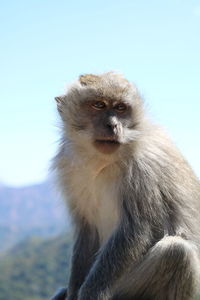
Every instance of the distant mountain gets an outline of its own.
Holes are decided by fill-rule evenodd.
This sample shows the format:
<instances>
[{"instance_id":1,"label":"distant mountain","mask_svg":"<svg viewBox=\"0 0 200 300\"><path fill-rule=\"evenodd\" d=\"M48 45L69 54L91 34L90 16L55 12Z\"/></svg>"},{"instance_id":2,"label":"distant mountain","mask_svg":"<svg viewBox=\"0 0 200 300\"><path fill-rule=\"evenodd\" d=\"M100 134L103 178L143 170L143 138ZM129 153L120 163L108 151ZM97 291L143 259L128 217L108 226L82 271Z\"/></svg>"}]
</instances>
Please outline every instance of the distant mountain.
<instances>
[{"instance_id":1,"label":"distant mountain","mask_svg":"<svg viewBox=\"0 0 200 300\"><path fill-rule=\"evenodd\" d=\"M51 183L47 181L43 183L24 187L9 187L0 185L0 241L1 239L0 250L6 250L20 240L32 234L43 236L57 234L65 229L69 228L69 218L63 203L56 193Z\"/></svg>"}]
</instances>

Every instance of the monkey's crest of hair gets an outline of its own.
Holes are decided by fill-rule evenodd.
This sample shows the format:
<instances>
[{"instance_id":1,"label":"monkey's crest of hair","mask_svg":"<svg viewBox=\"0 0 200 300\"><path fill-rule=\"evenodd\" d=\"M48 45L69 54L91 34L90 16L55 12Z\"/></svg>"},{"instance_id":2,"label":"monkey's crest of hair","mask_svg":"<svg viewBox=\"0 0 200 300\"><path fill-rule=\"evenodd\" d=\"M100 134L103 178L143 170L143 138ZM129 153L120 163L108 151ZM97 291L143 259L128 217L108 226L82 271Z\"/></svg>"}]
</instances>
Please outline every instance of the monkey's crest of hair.
<instances>
[{"instance_id":1,"label":"monkey's crest of hair","mask_svg":"<svg viewBox=\"0 0 200 300\"><path fill-rule=\"evenodd\" d=\"M79 80L82 85L94 85L98 83L100 79L100 77L96 75L92 74L86 74L84 75L80 75Z\"/></svg>"}]
</instances>

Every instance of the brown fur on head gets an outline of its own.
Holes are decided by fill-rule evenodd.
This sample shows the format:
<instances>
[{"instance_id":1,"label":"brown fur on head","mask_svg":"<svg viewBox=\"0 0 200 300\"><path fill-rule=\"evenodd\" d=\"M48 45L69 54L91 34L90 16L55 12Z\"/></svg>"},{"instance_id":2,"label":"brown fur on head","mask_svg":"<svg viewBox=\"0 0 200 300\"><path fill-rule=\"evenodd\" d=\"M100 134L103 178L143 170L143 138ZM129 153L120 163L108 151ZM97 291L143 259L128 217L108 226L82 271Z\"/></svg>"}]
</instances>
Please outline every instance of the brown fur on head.
<instances>
[{"instance_id":1,"label":"brown fur on head","mask_svg":"<svg viewBox=\"0 0 200 300\"><path fill-rule=\"evenodd\" d=\"M80 75L79 80L81 84L86 86L89 85L93 85L98 84L98 83L100 79L100 77L96 75L92 74L86 74L84 75Z\"/></svg>"}]
</instances>

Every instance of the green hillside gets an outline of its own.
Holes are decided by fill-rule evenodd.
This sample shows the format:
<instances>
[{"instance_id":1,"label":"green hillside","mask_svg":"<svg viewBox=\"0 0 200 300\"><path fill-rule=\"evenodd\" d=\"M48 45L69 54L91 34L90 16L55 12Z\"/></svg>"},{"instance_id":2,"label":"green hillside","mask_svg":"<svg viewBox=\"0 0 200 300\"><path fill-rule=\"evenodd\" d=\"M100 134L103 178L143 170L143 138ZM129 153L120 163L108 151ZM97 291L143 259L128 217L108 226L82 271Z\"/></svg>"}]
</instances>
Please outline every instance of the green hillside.
<instances>
[{"instance_id":1,"label":"green hillside","mask_svg":"<svg viewBox=\"0 0 200 300\"><path fill-rule=\"evenodd\" d=\"M0 257L0 300L48 300L58 287L66 285L69 269L69 263L71 248L71 239L69 235L54 238L43 240L40 238L31 238L21 243L14 248L7 254Z\"/></svg>"}]
</instances>

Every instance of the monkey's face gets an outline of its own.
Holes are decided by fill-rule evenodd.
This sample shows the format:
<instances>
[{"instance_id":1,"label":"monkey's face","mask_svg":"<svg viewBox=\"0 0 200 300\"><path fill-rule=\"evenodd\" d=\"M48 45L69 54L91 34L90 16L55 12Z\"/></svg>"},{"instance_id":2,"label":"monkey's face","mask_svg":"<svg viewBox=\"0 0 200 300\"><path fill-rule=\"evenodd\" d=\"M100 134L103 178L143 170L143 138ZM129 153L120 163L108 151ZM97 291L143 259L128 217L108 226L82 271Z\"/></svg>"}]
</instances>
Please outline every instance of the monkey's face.
<instances>
[{"instance_id":1,"label":"monkey's face","mask_svg":"<svg viewBox=\"0 0 200 300\"><path fill-rule=\"evenodd\" d=\"M73 86L66 96L56 99L58 103L58 108L65 126L68 138L80 146L85 148L89 151L94 150L104 154L111 154L117 151L125 145L130 144L138 138L139 130L138 131L139 118L141 118L141 111L142 104L135 87L123 79L116 77L116 74L110 74L105 78L99 77L95 75L95 79L90 75L88 84L81 82L83 84L79 85ZM91 76L95 81L91 83Z\"/></svg>"},{"instance_id":2,"label":"monkey's face","mask_svg":"<svg viewBox=\"0 0 200 300\"><path fill-rule=\"evenodd\" d=\"M124 101L122 101L98 97L94 99L88 100L83 102L80 109L82 114L84 117L83 119L87 120L84 124L84 129L91 138L92 145L99 151L105 154L110 154L121 148L119 147L129 141L130 130L133 129L134 124L132 120L132 109L130 105Z\"/></svg>"}]
</instances>

